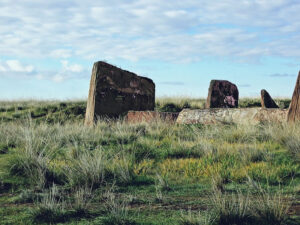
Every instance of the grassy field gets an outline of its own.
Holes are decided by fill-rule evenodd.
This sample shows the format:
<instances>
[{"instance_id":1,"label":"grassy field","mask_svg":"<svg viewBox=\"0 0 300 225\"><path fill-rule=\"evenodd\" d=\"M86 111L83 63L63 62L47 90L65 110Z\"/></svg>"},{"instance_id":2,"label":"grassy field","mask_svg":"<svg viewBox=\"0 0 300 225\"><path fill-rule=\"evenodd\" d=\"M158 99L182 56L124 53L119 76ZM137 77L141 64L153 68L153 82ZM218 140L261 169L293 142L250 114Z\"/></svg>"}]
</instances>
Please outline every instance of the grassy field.
<instances>
[{"instance_id":1,"label":"grassy field","mask_svg":"<svg viewBox=\"0 0 300 225\"><path fill-rule=\"evenodd\" d=\"M117 120L102 120L94 127L84 127L83 122L86 102L27 101L19 102L0 102L0 224L136 224L227 225L252 225L256 224L295 225L300 223L300 124L262 124L258 126L248 126L224 125L220 126L184 125L167 124L160 121L150 124L128 124L121 118ZM157 100L156 111L179 111L183 108L203 108L205 100L201 99L165 98ZM260 105L259 99L241 99L239 107L256 107ZM280 107L287 108L290 101L286 99L276 100Z\"/></svg>"}]
</instances>

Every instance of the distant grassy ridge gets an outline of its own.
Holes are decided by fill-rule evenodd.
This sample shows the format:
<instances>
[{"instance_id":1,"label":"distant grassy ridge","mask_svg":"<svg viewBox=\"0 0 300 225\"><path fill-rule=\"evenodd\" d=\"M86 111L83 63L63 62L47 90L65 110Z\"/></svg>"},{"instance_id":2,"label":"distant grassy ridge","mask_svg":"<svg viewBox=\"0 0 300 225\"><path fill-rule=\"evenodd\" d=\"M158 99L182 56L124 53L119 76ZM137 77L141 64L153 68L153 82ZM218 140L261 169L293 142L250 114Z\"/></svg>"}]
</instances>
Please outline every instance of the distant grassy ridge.
<instances>
[{"instance_id":1,"label":"distant grassy ridge","mask_svg":"<svg viewBox=\"0 0 300 225\"><path fill-rule=\"evenodd\" d=\"M26 118L30 117L37 121L52 123L67 121L83 120L86 109L86 101L37 101L32 100L28 101L0 101L0 121L5 122L15 121ZM205 99L201 98L186 98L182 97L178 98L174 97L174 98L167 97L165 98L158 98L156 101L156 105L155 110L163 112L179 112L185 108L197 109L201 109L205 108ZM239 101L239 107L243 108L252 107L261 107L260 99L256 98L241 98ZM280 108L288 108L291 100L289 99L274 99Z\"/></svg>"},{"instance_id":2,"label":"distant grassy ridge","mask_svg":"<svg viewBox=\"0 0 300 225\"><path fill-rule=\"evenodd\" d=\"M50 123L55 123L59 122L80 120L84 119L85 112L86 108L86 101L66 101L62 102L56 101L35 101L31 100L29 101L0 101L0 121L5 122L16 121L22 119L31 118L37 121L45 122Z\"/></svg>"}]
</instances>

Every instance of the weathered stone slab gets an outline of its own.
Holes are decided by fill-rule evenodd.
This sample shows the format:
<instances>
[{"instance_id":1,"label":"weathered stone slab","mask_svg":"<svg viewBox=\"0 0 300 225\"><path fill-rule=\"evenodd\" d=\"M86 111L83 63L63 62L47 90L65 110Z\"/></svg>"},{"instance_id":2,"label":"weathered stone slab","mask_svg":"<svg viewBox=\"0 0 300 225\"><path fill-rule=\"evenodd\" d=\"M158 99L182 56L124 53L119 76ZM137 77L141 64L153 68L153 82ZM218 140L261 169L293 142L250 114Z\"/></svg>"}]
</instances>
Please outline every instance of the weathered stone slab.
<instances>
[{"instance_id":1,"label":"weathered stone slab","mask_svg":"<svg viewBox=\"0 0 300 225\"><path fill-rule=\"evenodd\" d=\"M279 108L278 106L267 91L264 89L262 90L261 91L261 102L262 108Z\"/></svg>"},{"instance_id":2,"label":"weathered stone slab","mask_svg":"<svg viewBox=\"0 0 300 225\"><path fill-rule=\"evenodd\" d=\"M179 114L180 113L165 112L147 111L129 111L126 117L127 122L132 123L149 122L162 121L171 123L175 123L176 120Z\"/></svg>"},{"instance_id":3,"label":"weathered stone slab","mask_svg":"<svg viewBox=\"0 0 300 225\"><path fill-rule=\"evenodd\" d=\"M238 102L239 94L238 89L236 85L228 81L224 80L211 80L206 104L206 108L237 108L238 106Z\"/></svg>"},{"instance_id":4,"label":"weathered stone slab","mask_svg":"<svg viewBox=\"0 0 300 225\"><path fill-rule=\"evenodd\" d=\"M96 121L98 117L104 116L113 117L117 117L126 113L131 110L143 111L144 110L154 110L155 102L155 85L151 79L139 76L131 72L123 70L107 63L101 61L94 63L90 84L85 121L85 125L92 125Z\"/></svg>"},{"instance_id":5,"label":"weathered stone slab","mask_svg":"<svg viewBox=\"0 0 300 225\"><path fill-rule=\"evenodd\" d=\"M296 83L292 98L288 112L288 116L287 120L290 122L292 122L299 121L300 119L300 70L298 76Z\"/></svg>"},{"instance_id":6,"label":"weathered stone slab","mask_svg":"<svg viewBox=\"0 0 300 225\"><path fill-rule=\"evenodd\" d=\"M196 109L196 110L185 109L181 111L177 119L176 123L181 124L229 124L233 123L238 124L251 124L253 125L261 123L286 122L287 110L285 109L274 109L252 108L241 108L235 109L229 108L227 109L204 109L200 110Z\"/></svg>"}]
</instances>

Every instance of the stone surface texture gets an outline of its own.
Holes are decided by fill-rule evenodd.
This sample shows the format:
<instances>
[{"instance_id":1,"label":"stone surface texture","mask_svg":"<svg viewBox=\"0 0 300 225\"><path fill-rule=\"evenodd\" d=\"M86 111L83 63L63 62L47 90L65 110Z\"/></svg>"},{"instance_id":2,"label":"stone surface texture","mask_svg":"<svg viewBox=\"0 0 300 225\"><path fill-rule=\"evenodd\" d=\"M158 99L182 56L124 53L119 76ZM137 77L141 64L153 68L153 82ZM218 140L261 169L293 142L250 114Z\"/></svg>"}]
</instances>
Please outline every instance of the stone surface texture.
<instances>
[{"instance_id":1,"label":"stone surface texture","mask_svg":"<svg viewBox=\"0 0 300 225\"><path fill-rule=\"evenodd\" d=\"M287 120L290 122L295 122L300 120L300 70L298 76L296 83L292 98L288 112L288 116Z\"/></svg>"},{"instance_id":2,"label":"stone surface texture","mask_svg":"<svg viewBox=\"0 0 300 225\"><path fill-rule=\"evenodd\" d=\"M164 112L148 111L129 111L126 117L127 122L131 123L150 122L162 121L164 122L175 123L176 120L179 114L179 113Z\"/></svg>"},{"instance_id":3,"label":"stone surface texture","mask_svg":"<svg viewBox=\"0 0 300 225\"><path fill-rule=\"evenodd\" d=\"M102 116L109 117L117 117L126 113L131 110L143 111L144 110L154 110L155 102L155 85L151 79L139 76L131 72L123 70L105 62L100 61L95 63L94 62L91 79L85 120L85 125L93 125L97 118Z\"/></svg>"},{"instance_id":4,"label":"stone surface texture","mask_svg":"<svg viewBox=\"0 0 300 225\"><path fill-rule=\"evenodd\" d=\"M207 125L212 124L232 124L230 123L239 124L248 124L255 125L261 123L286 122L287 110L285 109L274 109L252 108L241 108L235 109L229 108L227 109L197 109L195 110L185 109L181 111L177 119L176 123L181 124L203 124Z\"/></svg>"},{"instance_id":5,"label":"stone surface texture","mask_svg":"<svg viewBox=\"0 0 300 225\"><path fill-rule=\"evenodd\" d=\"M261 91L261 102L262 108L279 108L278 106L267 91L264 89L262 90Z\"/></svg>"},{"instance_id":6,"label":"stone surface texture","mask_svg":"<svg viewBox=\"0 0 300 225\"><path fill-rule=\"evenodd\" d=\"M238 102L239 94L238 89L236 85L228 81L224 80L211 80L206 103L206 108L237 108L238 106Z\"/></svg>"}]
</instances>

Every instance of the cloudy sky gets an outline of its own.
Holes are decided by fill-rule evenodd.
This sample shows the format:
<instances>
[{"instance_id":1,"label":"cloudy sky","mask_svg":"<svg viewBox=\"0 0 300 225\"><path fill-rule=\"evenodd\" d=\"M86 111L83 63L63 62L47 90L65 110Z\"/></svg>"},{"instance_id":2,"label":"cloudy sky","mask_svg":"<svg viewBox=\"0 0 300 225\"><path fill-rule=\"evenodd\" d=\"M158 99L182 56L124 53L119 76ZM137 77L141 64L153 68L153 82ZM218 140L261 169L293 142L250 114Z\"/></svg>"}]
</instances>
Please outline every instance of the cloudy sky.
<instances>
[{"instance_id":1,"label":"cloudy sky","mask_svg":"<svg viewBox=\"0 0 300 225\"><path fill-rule=\"evenodd\" d=\"M101 60L150 78L156 82L157 96L183 96L206 97L210 79L226 79L238 85L241 97L258 96L262 88L267 89L274 97L291 97L300 65L300 0L153 0L75 0L71 1L65 0L0 0L0 99L36 98L41 99L64 99L87 98L89 83L93 62Z\"/></svg>"}]
</instances>

